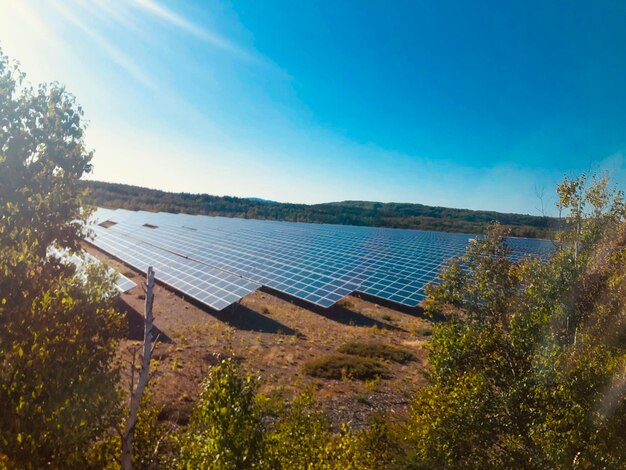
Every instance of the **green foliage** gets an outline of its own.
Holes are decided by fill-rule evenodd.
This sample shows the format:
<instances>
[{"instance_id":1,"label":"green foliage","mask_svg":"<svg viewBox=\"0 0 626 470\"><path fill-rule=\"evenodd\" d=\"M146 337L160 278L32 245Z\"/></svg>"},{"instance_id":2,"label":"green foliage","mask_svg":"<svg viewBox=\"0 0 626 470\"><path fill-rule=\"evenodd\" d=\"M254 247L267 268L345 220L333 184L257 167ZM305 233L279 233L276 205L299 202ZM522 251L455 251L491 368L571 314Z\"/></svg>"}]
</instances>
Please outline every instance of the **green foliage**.
<instances>
[{"instance_id":1,"label":"green foliage","mask_svg":"<svg viewBox=\"0 0 626 470\"><path fill-rule=\"evenodd\" d=\"M325 414L315 410L315 404L310 392L305 392L287 406L282 400L268 399L255 393L259 382L250 376L243 377L233 360L225 360L212 369L203 387L200 399L188 429L179 437L181 452L178 467L190 469L203 468L229 469L250 468L273 469L354 469L357 458L354 438L347 430L337 433L333 433ZM272 423L263 427L260 420L264 416L272 416ZM274 404L273 410L268 409L270 402Z\"/></svg>"},{"instance_id":2,"label":"green foliage","mask_svg":"<svg viewBox=\"0 0 626 470\"><path fill-rule=\"evenodd\" d=\"M364 357L377 358L400 363L405 363L415 359L414 354L407 350L380 343L372 343L350 342L339 347L338 351L342 353Z\"/></svg>"},{"instance_id":3,"label":"green foliage","mask_svg":"<svg viewBox=\"0 0 626 470\"><path fill-rule=\"evenodd\" d=\"M399 421L390 413L378 413L371 416L368 426L353 435L352 452L356 468L372 470L384 469L395 470L411 468L411 454L413 450L413 443L405 437L410 434L404 423Z\"/></svg>"},{"instance_id":4,"label":"green foliage","mask_svg":"<svg viewBox=\"0 0 626 470\"><path fill-rule=\"evenodd\" d=\"M556 219L526 215L425 206L420 204L387 203L352 201L312 205L282 203L233 197L221 197L202 194L172 193L127 185L89 181L84 183L84 187L90 189L88 203L102 207L208 215L303 222L373 226L469 233L485 233L491 221L496 221L510 228L512 236L544 238L549 237L558 223Z\"/></svg>"},{"instance_id":5,"label":"green foliage","mask_svg":"<svg viewBox=\"0 0 626 470\"><path fill-rule=\"evenodd\" d=\"M621 436L626 435L626 407L623 388L626 366L626 312L623 301L626 296L626 226L621 192L609 189L607 179L593 179L589 183L584 177L573 181L567 180L559 187L560 207L567 218L557 251L546 263L531 258L515 263L509 261L503 238L505 233L496 225L486 238L469 246L466 256L450 264L443 274L443 284L429 287L430 299L427 308L431 313L448 313L450 321L436 325L430 349L430 386L419 392L413 403L408 436L412 444L411 465L417 468L454 466L460 468L619 468L626 466L626 447Z\"/></svg>"},{"instance_id":6,"label":"green foliage","mask_svg":"<svg viewBox=\"0 0 626 470\"><path fill-rule=\"evenodd\" d=\"M278 469L344 469L355 468L355 457L353 437L347 432L336 434L332 432L326 416L320 412L315 411L311 391L302 394L285 410L281 413L275 426L266 435L266 456L265 461L267 468Z\"/></svg>"},{"instance_id":7,"label":"green foliage","mask_svg":"<svg viewBox=\"0 0 626 470\"><path fill-rule=\"evenodd\" d=\"M263 435L259 410L256 401L257 382L249 375L242 377L233 359L226 359L211 369L209 376L203 384L198 404L194 412L188 429L181 439L180 467L190 469L202 468L211 469L232 469L257 468L262 464L263 442Z\"/></svg>"},{"instance_id":8,"label":"green foliage","mask_svg":"<svg viewBox=\"0 0 626 470\"><path fill-rule=\"evenodd\" d=\"M441 276L442 283L438 285L428 285L426 291L431 300L426 310L431 313L441 310L442 306L446 304L463 309L472 320L481 321L503 321L516 285L515 274L512 268L513 264L509 258L511 254L511 249L505 241L510 232L498 224L493 224L486 237L472 240L467 247L465 255L451 261Z\"/></svg>"},{"instance_id":9,"label":"green foliage","mask_svg":"<svg viewBox=\"0 0 626 470\"><path fill-rule=\"evenodd\" d=\"M0 454L5 454L13 466L21 468L41 468L45 466L70 468L87 465L85 450L117 420L117 396L118 371L111 366L121 329L120 318L112 308L113 283L101 268L91 267L85 280L75 276L74 268L48 253L52 245L76 252L85 233L81 222L88 214L81 210L81 189L78 180L91 169L91 153L84 149L82 111L73 98L59 84L41 85L35 90L24 83L24 75L0 52L0 404Z\"/></svg>"},{"instance_id":10,"label":"green foliage","mask_svg":"<svg viewBox=\"0 0 626 470\"><path fill-rule=\"evenodd\" d=\"M561 242L572 246L575 260L580 253L583 245L591 246L599 242L609 229L626 216L626 208L623 191L609 185L609 176L599 177L595 175L590 179L583 174L575 179L566 177L557 189L559 196L557 206L561 214L565 216L566 230L561 231L558 238Z\"/></svg>"},{"instance_id":11,"label":"green foliage","mask_svg":"<svg viewBox=\"0 0 626 470\"><path fill-rule=\"evenodd\" d=\"M172 468L175 464L175 459L180 452L173 428L170 423L158 421L162 408L154 403L152 396L148 393L143 396L134 433L132 462L133 468L146 470L162 468ZM119 469L119 464L118 460L121 453L121 443L118 433L111 432L86 451L88 459L94 468L109 469Z\"/></svg>"},{"instance_id":12,"label":"green foliage","mask_svg":"<svg viewBox=\"0 0 626 470\"><path fill-rule=\"evenodd\" d=\"M366 380L375 378L385 376L387 372L385 367L379 362L373 359L364 357L353 356L342 354L333 354L312 360L306 363L303 368L304 373L311 376L328 379L345 379Z\"/></svg>"},{"instance_id":13,"label":"green foliage","mask_svg":"<svg viewBox=\"0 0 626 470\"><path fill-rule=\"evenodd\" d=\"M22 271L22 256L31 256L41 259L45 258L47 248L53 244L75 249L84 234L80 221L84 219L80 197L83 192L77 181L82 175L91 171L91 152L86 151L83 139L82 109L76 104L75 99L59 84L41 85L35 90L24 83L24 77L16 66L0 51L0 114L2 121L0 128L0 206L2 210L2 224L0 228L0 245L9 267Z\"/></svg>"}]
</instances>

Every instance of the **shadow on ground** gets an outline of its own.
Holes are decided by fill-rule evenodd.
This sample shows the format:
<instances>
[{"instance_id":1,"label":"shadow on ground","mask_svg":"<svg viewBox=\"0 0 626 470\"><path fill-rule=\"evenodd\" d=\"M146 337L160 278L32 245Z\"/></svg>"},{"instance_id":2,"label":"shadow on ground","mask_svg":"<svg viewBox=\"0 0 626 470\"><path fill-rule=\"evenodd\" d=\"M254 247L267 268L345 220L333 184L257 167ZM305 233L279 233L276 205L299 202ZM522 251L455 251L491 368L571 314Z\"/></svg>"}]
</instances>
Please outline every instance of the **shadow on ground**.
<instances>
[{"instance_id":1,"label":"shadow on ground","mask_svg":"<svg viewBox=\"0 0 626 470\"><path fill-rule=\"evenodd\" d=\"M335 305L327 309L317 307L313 310L318 314L336 322L352 326L367 327L374 327L396 331L402 331L407 332L403 328L384 322L375 319L345 307L345 306L336 303Z\"/></svg>"},{"instance_id":2,"label":"shadow on ground","mask_svg":"<svg viewBox=\"0 0 626 470\"><path fill-rule=\"evenodd\" d=\"M300 333L279 322L252 310L238 303L233 304L220 311L217 311L198 301L185 295L165 284L157 281L158 284L182 299L217 319L239 330L288 335L296 335L300 337L305 337ZM142 323L144 317L140 315ZM141 333L143 339L143 329Z\"/></svg>"},{"instance_id":3,"label":"shadow on ground","mask_svg":"<svg viewBox=\"0 0 626 470\"><path fill-rule=\"evenodd\" d=\"M422 303L414 307L407 306L370 295L365 293L356 292L352 295L375 304L387 307L405 314L424 319L435 323L447 320L444 314L426 314Z\"/></svg>"},{"instance_id":4,"label":"shadow on ground","mask_svg":"<svg viewBox=\"0 0 626 470\"><path fill-rule=\"evenodd\" d=\"M117 301L117 309L127 318L128 324L128 334L127 338L131 340L143 341L144 333L144 315L128 304L121 298ZM153 338L159 337L159 342L167 343L171 343L171 338L153 324Z\"/></svg>"},{"instance_id":5,"label":"shadow on ground","mask_svg":"<svg viewBox=\"0 0 626 470\"><path fill-rule=\"evenodd\" d=\"M219 312L203 309L212 316L234 328L242 330L288 335L295 335L302 336L302 334L273 319L254 311L247 307L239 303L235 303Z\"/></svg>"},{"instance_id":6,"label":"shadow on ground","mask_svg":"<svg viewBox=\"0 0 626 470\"><path fill-rule=\"evenodd\" d=\"M349 309L338 303L328 308L324 308L311 303L265 287L260 289L274 296L278 297L299 307L306 309L331 320L345 325L365 327L372 327L376 326L377 328L398 331L407 331L399 327L375 319L355 311Z\"/></svg>"}]
</instances>

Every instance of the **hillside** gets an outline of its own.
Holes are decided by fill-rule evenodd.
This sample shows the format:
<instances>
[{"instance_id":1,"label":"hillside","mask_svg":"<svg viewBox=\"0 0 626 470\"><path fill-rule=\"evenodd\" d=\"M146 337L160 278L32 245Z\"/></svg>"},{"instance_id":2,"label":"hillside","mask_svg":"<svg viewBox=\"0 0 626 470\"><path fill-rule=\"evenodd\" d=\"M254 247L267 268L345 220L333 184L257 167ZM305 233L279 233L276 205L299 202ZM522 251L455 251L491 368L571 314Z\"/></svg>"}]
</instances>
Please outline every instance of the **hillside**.
<instances>
[{"instance_id":1,"label":"hillside","mask_svg":"<svg viewBox=\"0 0 626 470\"><path fill-rule=\"evenodd\" d=\"M536 216L427 206L421 204L348 201L309 205L272 202L254 198L223 197L204 194L174 193L128 185L84 180L83 185L88 190L87 203L103 207L206 215L304 222L400 228L472 233L484 233L488 224L495 220L510 228L512 236L539 238L547 237L556 224L556 219Z\"/></svg>"}]
</instances>

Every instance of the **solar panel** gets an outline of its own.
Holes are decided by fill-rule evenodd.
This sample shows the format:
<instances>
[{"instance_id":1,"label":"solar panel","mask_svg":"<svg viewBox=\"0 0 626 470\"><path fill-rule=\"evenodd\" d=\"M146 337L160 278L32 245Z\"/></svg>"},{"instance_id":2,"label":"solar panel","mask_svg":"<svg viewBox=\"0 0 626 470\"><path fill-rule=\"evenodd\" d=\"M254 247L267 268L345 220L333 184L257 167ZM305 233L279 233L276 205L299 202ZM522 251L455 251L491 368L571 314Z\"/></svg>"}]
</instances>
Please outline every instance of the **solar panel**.
<instances>
[{"instance_id":1,"label":"solar panel","mask_svg":"<svg viewBox=\"0 0 626 470\"><path fill-rule=\"evenodd\" d=\"M71 254L65 250L61 250L51 247L49 252L62 259L75 265L77 270L78 275L84 278L86 277L85 268L87 264L97 264L102 263L96 258L87 252L83 252L79 255ZM120 273L109 267L106 271L110 274L115 274L116 280L116 287L120 293L126 292L135 287L137 284Z\"/></svg>"},{"instance_id":2,"label":"solar panel","mask_svg":"<svg viewBox=\"0 0 626 470\"><path fill-rule=\"evenodd\" d=\"M359 292L409 307L415 307L424 297L424 286L436 278L443 264L453 257L462 254L473 235L411 230L272 221L119 210L98 209L91 227L96 235L95 245L142 271L153 264L158 279L218 310L260 287L264 286L322 307L329 307L348 294ZM544 255L552 249L550 242L528 239L509 239L515 258L528 254ZM98 224L106 221L115 222L105 227Z\"/></svg>"}]
</instances>

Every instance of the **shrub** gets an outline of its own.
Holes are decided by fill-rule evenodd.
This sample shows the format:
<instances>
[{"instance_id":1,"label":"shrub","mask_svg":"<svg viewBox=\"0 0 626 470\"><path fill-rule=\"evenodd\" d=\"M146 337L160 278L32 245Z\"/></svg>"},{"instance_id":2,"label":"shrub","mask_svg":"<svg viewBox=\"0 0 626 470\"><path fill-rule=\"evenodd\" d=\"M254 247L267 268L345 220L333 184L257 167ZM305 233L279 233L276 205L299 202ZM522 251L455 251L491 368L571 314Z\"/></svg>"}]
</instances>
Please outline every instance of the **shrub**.
<instances>
[{"instance_id":1,"label":"shrub","mask_svg":"<svg viewBox=\"0 0 626 470\"><path fill-rule=\"evenodd\" d=\"M384 377L386 374L386 368L379 362L370 358L358 357L342 354L334 354L310 361L306 363L303 369L304 373L311 376L329 379L340 379L344 378L360 380L366 380L378 377Z\"/></svg>"},{"instance_id":2,"label":"shrub","mask_svg":"<svg viewBox=\"0 0 626 470\"><path fill-rule=\"evenodd\" d=\"M249 375L245 377L241 375L235 362L231 359L226 359L211 369L209 376L202 386L199 402L192 416L188 431L181 438L181 453L180 464L181 468L208 468L231 469L254 468L262 460L263 434L260 414L256 399L257 382Z\"/></svg>"},{"instance_id":3,"label":"shrub","mask_svg":"<svg viewBox=\"0 0 626 470\"><path fill-rule=\"evenodd\" d=\"M357 452L357 441L344 425L340 433L333 432L327 414L316 410L317 406L313 399L313 389L309 388L298 396L289 406L283 406L277 417L276 425L266 433L264 450L265 454L262 464L263 468L274 470L282 469L289 470L306 470L310 469L331 470L363 468L359 463L359 456Z\"/></svg>"},{"instance_id":4,"label":"shrub","mask_svg":"<svg viewBox=\"0 0 626 470\"><path fill-rule=\"evenodd\" d=\"M412 442L406 439L410 432L406 425L394 418L393 414L376 412L370 417L368 425L353 435L354 442L352 444L353 452L356 458L356 468L367 470L375 470L382 469L397 470L416 467L411 467L412 462L407 458L412 452Z\"/></svg>"},{"instance_id":5,"label":"shrub","mask_svg":"<svg viewBox=\"0 0 626 470\"><path fill-rule=\"evenodd\" d=\"M370 343L350 342L343 345L339 348L339 352L363 357L378 358L399 363L405 363L416 358L410 351L379 343Z\"/></svg>"}]
</instances>

